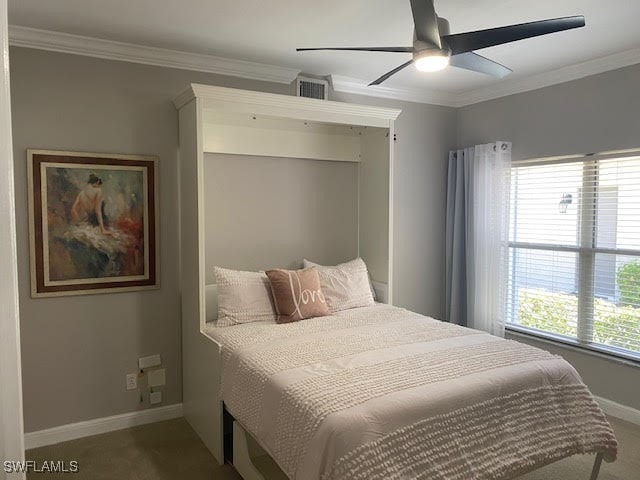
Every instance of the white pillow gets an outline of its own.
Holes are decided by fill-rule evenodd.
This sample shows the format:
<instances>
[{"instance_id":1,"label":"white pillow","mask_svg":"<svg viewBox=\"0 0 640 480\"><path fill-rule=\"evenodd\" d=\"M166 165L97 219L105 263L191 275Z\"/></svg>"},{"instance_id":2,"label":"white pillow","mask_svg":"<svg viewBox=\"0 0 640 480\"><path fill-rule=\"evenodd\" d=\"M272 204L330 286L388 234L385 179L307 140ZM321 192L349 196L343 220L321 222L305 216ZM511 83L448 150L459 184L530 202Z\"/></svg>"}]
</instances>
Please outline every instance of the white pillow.
<instances>
[{"instance_id":1,"label":"white pillow","mask_svg":"<svg viewBox=\"0 0 640 480\"><path fill-rule=\"evenodd\" d=\"M314 266L318 270L322 289L327 305L332 313L348 309L367 306L373 306L375 302L366 265L360 257L354 260L334 266L324 266L316 264L306 259L303 260L304 268Z\"/></svg>"},{"instance_id":2,"label":"white pillow","mask_svg":"<svg viewBox=\"0 0 640 480\"><path fill-rule=\"evenodd\" d=\"M217 326L226 326L259 321L271 321L275 322L276 318L269 281L264 272L256 272L238 271L215 266L214 268L217 282L218 312Z\"/></svg>"}]
</instances>

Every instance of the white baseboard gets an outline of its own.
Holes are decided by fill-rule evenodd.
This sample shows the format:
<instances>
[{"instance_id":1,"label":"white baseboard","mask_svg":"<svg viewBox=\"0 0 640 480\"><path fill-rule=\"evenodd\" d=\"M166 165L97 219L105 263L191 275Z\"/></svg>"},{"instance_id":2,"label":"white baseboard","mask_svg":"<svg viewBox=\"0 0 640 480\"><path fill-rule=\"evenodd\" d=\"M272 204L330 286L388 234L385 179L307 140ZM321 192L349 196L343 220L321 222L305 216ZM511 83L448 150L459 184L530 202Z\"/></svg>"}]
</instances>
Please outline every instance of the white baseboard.
<instances>
[{"instance_id":1,"label":"white baseboard","mask_svg":"<svg viewBox=\"0 0 640 480\"><path fill-rule=\"evenodd\" d=\"M182 403L143 410L64 425L34 432L25 433L25 449L31 449L98 434L105 433L130 427L182 417L184 412Z\"/></svg>"},{"instance_id":2,"label":"white baseboard","mask_svg":"<svg viewBox=\"0 0 640 480\"><path fill-rule=\"evenodd\" d=\"M638 410L628 406L620 404L611 400L597 396L594 396L604 412L608 415L618 418L637 425L640 425L640 410Z\"/></svg>"}]
</instances>

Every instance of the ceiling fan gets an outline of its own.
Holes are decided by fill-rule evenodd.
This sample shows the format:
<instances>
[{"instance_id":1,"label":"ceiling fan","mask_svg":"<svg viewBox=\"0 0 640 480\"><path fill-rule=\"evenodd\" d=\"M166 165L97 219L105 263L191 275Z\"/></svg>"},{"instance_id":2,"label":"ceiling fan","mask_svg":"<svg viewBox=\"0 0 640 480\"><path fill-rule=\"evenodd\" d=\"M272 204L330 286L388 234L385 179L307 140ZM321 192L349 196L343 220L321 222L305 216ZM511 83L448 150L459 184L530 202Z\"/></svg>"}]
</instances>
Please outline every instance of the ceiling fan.
<instances>
[{"instance_id":1,"label":"ceiling fan","mask_svg":"<svg viewBox=\"0 0 640 480\"><path fill-rule=\"evenodd\" d=\"M414 62L416 67L420 71L432 72L444 69L449 65L502 78L513 70L472 51L480 49L552 33L582 27L586 24L583 16L572 16L531 22L457 34L449 34L449 22L445 19L437 16L432 0L410 0L414 23L414 37L413 46L407 47L343 47L297 48L296 51L330 50L411 53L412 59L386 73L368 85L378 85Z\"/></svg>"}]
</instances>

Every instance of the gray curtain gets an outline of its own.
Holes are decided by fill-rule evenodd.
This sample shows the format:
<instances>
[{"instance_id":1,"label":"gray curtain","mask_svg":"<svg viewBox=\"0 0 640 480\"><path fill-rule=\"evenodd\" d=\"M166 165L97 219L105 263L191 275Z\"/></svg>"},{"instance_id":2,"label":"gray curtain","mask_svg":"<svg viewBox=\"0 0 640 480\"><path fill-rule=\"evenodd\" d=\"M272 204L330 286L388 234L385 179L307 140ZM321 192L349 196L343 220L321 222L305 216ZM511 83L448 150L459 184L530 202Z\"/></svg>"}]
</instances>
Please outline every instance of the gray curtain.
<instances>
[{"instance_id":1,"label":"gray curtain","mask_svg":"<svg viewBox=\"0 0 640 480\"><path fill-rule=\"evenodd\" d=\"M465 326L467 325L467 243L467 228L472 210L469 206L472 185L470 171L474 155L474 147L449 152L446 215L446 263L445 282L446 288L445 319L449 322Z\"/></svg>"},{"instance_id":2,"label":"gray curtain","mask_svg":"<svg viewBox=\"0 0 640 480\"><path fill-rule=\"evenodd\" d=\"M511 162L511 143L502 141L450 152L449 160L447 196L445 318L450 322L486 331L494 335L503 336L506 316L506 289L508 270L509 193Z\"/></svg>"}]
</instances>

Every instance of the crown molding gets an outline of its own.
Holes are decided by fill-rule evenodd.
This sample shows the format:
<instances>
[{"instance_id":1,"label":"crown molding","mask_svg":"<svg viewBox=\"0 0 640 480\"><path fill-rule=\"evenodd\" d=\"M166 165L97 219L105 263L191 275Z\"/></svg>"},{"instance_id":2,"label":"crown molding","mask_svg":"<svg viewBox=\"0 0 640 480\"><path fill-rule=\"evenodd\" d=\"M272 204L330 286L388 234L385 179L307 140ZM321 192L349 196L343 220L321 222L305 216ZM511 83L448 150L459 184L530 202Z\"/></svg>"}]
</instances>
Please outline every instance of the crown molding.
<instances>
[{"instance_id":1,"label":"crown molding","mask_svg":"<svg viewBox=\"0 0 640 480\"><path fill-rule=\"evenodd\" d=\"M571 81L614 70L640 63L640 47L619 53L564 67L551 71L511 80L507 79L499 83L465 92L457 96L457 106L461 107L515 94L521 93Z\"/></svg>"},{"instance_id":2,"label":"crown molding","mask_svg":"<svg viewBox=\"0 0 640 480\"><path fill-rule=\"evenodd\" d=\"M453 107L462 107L515 94L521 93L571 81L614 70L640 63L640 48L639 48L564 67L551 71L516 79L507 79L492 85L458 93L427 91L416 89L385 87L381 86L369 87L361 80L335 75L331 75L334 91L400 100Z\"/></svg>"},{"instance_id":3,"label":"crown molding","mask_svg":"<svg viewBox=\"0 0 640 480\"><path fill-rule=\"evenodd\" d=\"M457 99L459 95L451 93L425 90L420 89L400 88L381 86L368 86L363 80L337 75L331 75L331 81L333 90L338 92L385 98L420 103L453 107L459 106Z\"/></svg>"},{"instance_id":4,"label":"crown molding","mask_svg":"<svg viewBox=\"0 0 640 480\"><path fill-rule=\"evenodd\" d=\"M402 110L366 105L362 105L309 98L295 96L253 91L209 85L191 84L174 101L176 108L179 108L192 99L199 98L213 102L226 102L241 103L253 105L263 105L275 108L297 108L302 110L326 112L367 117L374 117L386 120L396 120Z\"/></svg>"},{"instance_id":5,"label":"crown molding","mask_svg":"<svg viewBox=\"0 0 640 480\"><path fill-rule=\"evenodd\" d=\"M349 103L245 90L232 88L198 84L192 84L174 98L174 105L179 109L195 98L199 101L203 109L209 109L219 112L231 112L270 116L308 121L313 121L376 127L386 127L400 115L401 110L368 105L360 105Z\"/></svg>"},{"instance_id":6,"label":"crown molding","mask_svg":"<svg viewBox=\"0 0 640 480\"><path fill-rule=\"evenodd\" d=\"M270 82L291 84L301 70L246 61L139 45L20 26L9 25L9 41L10 45L114 60L217 74ZM385 86L368 86L363 80L337 75L331 75L333 89L338 92L452 107L462 107L502 97L555 85L640 63L640 48L638 48L523 78L507 79L491 85L457 93L427 90L416 88L397 88Z\"/></svg>"},{"instance_id":7,"label":"crown molding","mask_svg":"<svg viewBox=\"0 0 640 480\"><path fill-rule=\"evenodd\" d=\"M9 43L13 46L31 48L142 64L210 73L271 82L290 84L299 74L300 70L220 57L138 45L127 43L19 26L9 25Z\"/></svg>"}]
</instances>

